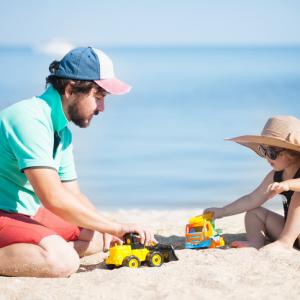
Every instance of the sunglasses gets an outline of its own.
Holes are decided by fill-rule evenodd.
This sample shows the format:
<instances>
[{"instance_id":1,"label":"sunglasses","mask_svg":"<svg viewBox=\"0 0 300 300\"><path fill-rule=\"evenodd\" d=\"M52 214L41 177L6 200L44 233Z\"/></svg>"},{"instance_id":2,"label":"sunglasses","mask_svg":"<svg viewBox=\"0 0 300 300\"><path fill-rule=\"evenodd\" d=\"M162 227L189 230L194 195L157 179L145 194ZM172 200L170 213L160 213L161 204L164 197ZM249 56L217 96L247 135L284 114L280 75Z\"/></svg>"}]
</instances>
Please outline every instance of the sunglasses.
<instances>
[{"instance_id":1,"label":"sunglasses","mask_svg":"<svg viewBox=\"0 0 300 300\"><path fill-rule=\"evenodd\" d=\"M272 147L266 147L262 145L259 145L258 149L258 153L261 157L268 158L272 160L276 160L280 152L284 151L284 149L279 149Z\"/></svg>"}]
</instances>

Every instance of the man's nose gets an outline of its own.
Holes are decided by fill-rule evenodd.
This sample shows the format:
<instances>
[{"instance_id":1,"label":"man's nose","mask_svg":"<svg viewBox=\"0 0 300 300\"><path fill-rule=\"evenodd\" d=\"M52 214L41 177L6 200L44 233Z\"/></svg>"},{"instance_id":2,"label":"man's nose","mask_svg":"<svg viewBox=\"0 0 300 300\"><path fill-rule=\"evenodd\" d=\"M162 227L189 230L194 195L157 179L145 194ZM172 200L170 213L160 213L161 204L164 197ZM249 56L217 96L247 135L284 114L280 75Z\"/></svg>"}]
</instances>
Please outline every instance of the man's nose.
<instances>
[{"instance_id":1,"label":"man's nose","mask_svg":"<svg viewBox=\"0 0 300 300\"><path fill-rule=\"evenodd\" d=\"M97 110L101 112L105 111L104 110L104 98L102 99L98 102Z\"/></svg>"}]
</instances>

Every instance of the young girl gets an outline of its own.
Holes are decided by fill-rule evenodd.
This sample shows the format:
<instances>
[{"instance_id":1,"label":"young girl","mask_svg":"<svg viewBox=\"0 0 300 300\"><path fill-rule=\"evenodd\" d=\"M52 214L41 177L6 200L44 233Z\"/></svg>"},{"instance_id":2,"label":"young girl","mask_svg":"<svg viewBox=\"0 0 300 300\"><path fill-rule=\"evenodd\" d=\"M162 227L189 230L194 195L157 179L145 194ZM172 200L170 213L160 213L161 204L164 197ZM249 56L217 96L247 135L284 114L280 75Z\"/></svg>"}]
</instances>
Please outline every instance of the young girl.
<instances>
[{"instance_id":1,"label":"young girl","mask_svg":"<svg viewBox=\"0 0 300 300\"><path fill-rule=\"evenodd\" d=\"M273 242L266 247L271 248L285 248L300 247L300 212L300 120L291 116L276 116L269 119L260 135L247 135L229 139L247 147L253 150L259 155L265 158L271 166L273 170L269 172L259 186L252 192L223 207L219 208L215 207L207 208L204 212L212 212L215 218L220 218L245 212L245 224L247 241L233 241L232 247L254 247L258 249L264 246L267 238ZM284 217L261 206L267 201L277 194L282 194L285 198L283 203L284 209Z\"/></svg>"}]
</instances>

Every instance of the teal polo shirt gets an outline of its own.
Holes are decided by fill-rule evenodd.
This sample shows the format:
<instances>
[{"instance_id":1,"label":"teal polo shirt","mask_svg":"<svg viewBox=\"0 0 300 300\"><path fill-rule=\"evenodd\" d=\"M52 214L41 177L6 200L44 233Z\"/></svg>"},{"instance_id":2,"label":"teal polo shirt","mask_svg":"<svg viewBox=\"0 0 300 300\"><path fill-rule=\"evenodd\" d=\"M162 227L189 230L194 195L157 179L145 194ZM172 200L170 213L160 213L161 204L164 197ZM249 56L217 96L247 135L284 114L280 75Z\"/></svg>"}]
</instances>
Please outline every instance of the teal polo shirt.
<instances>
[{"instance_id":1,"label":"teal polo shirt","mask_svg":"<svg viewBox=\"0 0 300 300\"><path fill-rule=\"evenodd\" d=\"M34 192L32 187L24 173L24 169L36 167L43 168L50 168L56 170L62 182L76 180L77 177L74 164L72 141L72 134L68 127L68 121L64 113L60 95L51 85L41 96L21 101L7 108L0 112L0 210L11 212L16 212L28 215L34 215L41 205L40 201Z\"/></svg>"}]
</instances>

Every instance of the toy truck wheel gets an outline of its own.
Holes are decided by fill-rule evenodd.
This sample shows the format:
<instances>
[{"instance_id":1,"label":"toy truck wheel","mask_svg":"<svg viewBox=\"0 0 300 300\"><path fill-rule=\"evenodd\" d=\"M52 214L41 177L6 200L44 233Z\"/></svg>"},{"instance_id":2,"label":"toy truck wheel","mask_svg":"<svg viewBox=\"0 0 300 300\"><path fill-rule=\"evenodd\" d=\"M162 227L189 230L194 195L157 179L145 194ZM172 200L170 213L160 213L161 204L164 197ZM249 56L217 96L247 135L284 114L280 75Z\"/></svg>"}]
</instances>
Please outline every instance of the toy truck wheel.
<instances>
[{"instance_id":1,"label":"toy truck wheel","mask_svg":"<svg viewBox=\"0 0 300 300\"><path fill-rule=\"evenodd\" d=\"M159 267L163 264L164 260L162 254L158 252L152 252L147 255L147 264L151 267Z\"/></svg>"},{"instance_id":2,"label":"toy truck wheel","mask_svg":"<svg viewBox=\"0 0 300 300\"><path fill-rule=\"evenodd\" d=\"M113 270L115 267L115 265L111 264L106 264L106 268L110 270Z\"/></svg>"},{"instance_id":3,"label":"toy truck wheel","mask_svg":"<svg viewBox=\"0 0 300 300\"><path fill-rule=\"evenodd\" d=\"M133 256L129 256L125 258L123 262L123 266L125 266L131 268L137 268L139 267L141 263L139 259L137 258L139 257Z\"/></svg>"}]
</instances>

